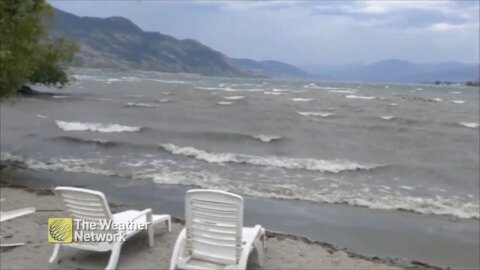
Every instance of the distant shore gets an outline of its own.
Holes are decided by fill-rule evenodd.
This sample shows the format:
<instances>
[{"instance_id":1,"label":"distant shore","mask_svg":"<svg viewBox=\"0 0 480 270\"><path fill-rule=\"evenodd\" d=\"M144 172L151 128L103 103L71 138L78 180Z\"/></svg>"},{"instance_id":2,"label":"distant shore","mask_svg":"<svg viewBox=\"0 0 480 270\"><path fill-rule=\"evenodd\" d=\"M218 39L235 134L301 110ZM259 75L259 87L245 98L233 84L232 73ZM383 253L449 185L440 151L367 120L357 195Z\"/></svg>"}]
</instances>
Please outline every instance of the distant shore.
<instances>
[{"instance_id":1,"label":"distant shore","mask_svg":"<svg viewBox=\"0 0 480 270\"><path fill-rule=\"evenodd\" d=\"M33 206L37 209L36 213L2 223L1 228L1 234L2 242L26 242L25 246L2 250L1 269L22 268L53 268L47 262L53 247L46 241L46 226L48 217L57 217L65 215L55 198L50 190L35 189L15 184L16 180L2 174L1 185L1 197L6 199L2 206L2 211L11 210L17 208ZM366 269L384 269L407 268L437 269L439 268L421 262L387 258L371 257L340 249L330 244L311 240L307 238L278 232L268 231L268 248L265 269L292 268L314 269L312 268L345 269L359 268ZM145 235L137 237L129 241L122 251L122 258L119 264L119 268L167 268L175 240L182 227L182 219L175 218L173 231L167 234L163 228L156 229L156 246L152 249L148 248ZM73 250L67 250L62 256L63 258L58 266L62 268L104 268L108 259L108 255L98 253L81 252ZM117 212L129 208L139 208L134 205L112 205L113 211Z\"/></svg>"}]
</instances>

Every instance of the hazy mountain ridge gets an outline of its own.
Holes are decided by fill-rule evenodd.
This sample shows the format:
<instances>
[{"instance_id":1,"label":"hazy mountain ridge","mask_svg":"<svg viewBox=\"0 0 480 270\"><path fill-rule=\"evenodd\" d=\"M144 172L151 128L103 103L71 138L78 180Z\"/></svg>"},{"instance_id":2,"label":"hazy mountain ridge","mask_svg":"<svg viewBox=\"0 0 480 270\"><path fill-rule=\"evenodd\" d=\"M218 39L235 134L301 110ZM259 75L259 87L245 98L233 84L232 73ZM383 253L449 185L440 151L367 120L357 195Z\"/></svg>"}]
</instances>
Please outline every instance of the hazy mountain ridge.
<instances>
[{"instance_id":1,"label":"hazy mountain ridge","mask_svg":"<svg viewBox=\"0 0 480 270\"><path fill-rule=\"evenodd\" d=\"M153 70L165 72L177 72L196 73L204 75L239 76L247 76L248 74L239 70L230 64L226 56L194 40L179 40L172 37L155 32L145 32L129 20L122 17L99 18L91 17L81 17L59 10L55 9L56 20L51 29L52 35L65 35L80 44L80 51L75 58L74 64L78 66L101 68L138 69Z\"/></svg>"},{"instance_id":2,"label":"hazy mountain ridge","mask_svg":"<svg viewBox=\"0 0 480 270\"><path fill-rule=\"evenodd\" d=\"M337 80L350 81L390 82L409 83L416 83L440 81L447 81L458 82L475 81L479 80L479 64L468 64L457 62L448 62L433 64L421 64L395 59L381 61L367 65L362 65L338 67L316 67L314 66L306 67L307 70L313 73L317 72L328 75Z\"/></svg>"},{"instance_id":3,"label":"hazy mountain ridge","mask_svg":"<svg viewBox=\"0 0 480 270\"><path fill-rule=\"evenodd\" d=\"M193 73L210 76L243 77L261 76L282 77L307 77L308 73L291 65L277 61L267 61L259 62L248 59L241 59L248 61L250 65L244 65L240 62L208 47L197 41L190 39L180 40L173 37L156 32L148 32L144 31L128 19L121 17L98 18L94 17L81 17L55 8L55 21L50 27L50 34L55 35L64 35L77 42L80 46L80 51L74 59L74 65L79 67L151 70L165 72L174 72ZM250 68L251 65L260 68Z\"/></svg>"},{"instance_id":4,"label":"hazy mountain ridge","mask_svg":"<svg viewBox=\"0 0 480 270\"><path fill-rule=\"evenodd\" d=\"M249 59L241 58L229 58L233 64L241 69L256 73L257 74L265 75L270 77L283 78L302 78L304 79L319 78L320 76L313 75L295 66L289 64L274 60L257 61Z\"/></svg>"}]
</instances>

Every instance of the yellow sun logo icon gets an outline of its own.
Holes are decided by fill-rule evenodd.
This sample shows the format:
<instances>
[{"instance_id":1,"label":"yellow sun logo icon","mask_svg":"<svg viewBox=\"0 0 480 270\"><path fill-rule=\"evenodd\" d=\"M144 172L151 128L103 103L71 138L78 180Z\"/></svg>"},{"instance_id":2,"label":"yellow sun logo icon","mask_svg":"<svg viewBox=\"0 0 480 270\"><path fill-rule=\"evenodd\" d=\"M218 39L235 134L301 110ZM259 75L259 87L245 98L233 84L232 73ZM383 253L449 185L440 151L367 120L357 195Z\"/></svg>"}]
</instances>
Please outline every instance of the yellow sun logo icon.
<instances>
[{"instance_id":1,"label":"yellow sun logo icon","mask_svg":"<svg viewBox=\"0 0 480 270\"><path fill-rule=\"evenodd\" d=\"M71 218L48 218L48 241L51 243L71 243L73 239L73 223Z\"/></svg>"}]
</instances>

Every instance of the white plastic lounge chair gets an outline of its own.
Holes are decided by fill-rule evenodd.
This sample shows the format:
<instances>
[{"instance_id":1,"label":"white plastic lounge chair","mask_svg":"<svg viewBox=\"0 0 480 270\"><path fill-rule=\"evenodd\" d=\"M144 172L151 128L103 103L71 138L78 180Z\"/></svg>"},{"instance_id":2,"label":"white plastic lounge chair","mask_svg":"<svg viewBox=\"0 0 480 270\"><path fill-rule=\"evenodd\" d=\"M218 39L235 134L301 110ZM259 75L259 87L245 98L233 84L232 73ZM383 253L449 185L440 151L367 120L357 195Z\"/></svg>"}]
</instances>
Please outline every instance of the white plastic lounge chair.
<instances>
[{"instance_id":1,"label":"white plastic lounge chair","mask_svg":"<svg viewBox=\"0 0 480 270\"><path fill-rule=\"evenodd\" d=\"M2 248L9 248L21 246L25 245L25 243L1 243L0 246Z\"/></svg>"},{"instance_id":2,"label":"white plastic lounge chair","mask_svg":"<svg viewBox=\"0 0 480 270\"><path fill-rule=\"evenodd\" d=\"M0 212L0 222L3 222L9 220L29 214L33 213L37 210L36 209L32 207L27 207L29 208L25 208L8 211ZM9 247L15 247L25 245L25 243L0 243L0 247L4 248ZM0 202L4 202L6 198L2 198L1 197Z\"/></svg>"},{"instance_id":3,"label":"white plastic lounge chair","mask_svg":"<svg viewBox=\"0 0 480 270\"><path fill-rule=\"evenodd\" d=\"M36 209L32 207L27 207L29 208L25 208L8 211L2 212L0 212L0 222L2 222L19 217L29 214L33 213L37 210Z\"/></svg>"},{"instance_id":4,"label":"white plastic lounge chair","mask_svg":"<svg viewBox=\"0 0 480 270\"><path fill-rule=\"evenodd\" d=\"M252 228L243 226L243 198L238 195L226 192L214 190L191 190L186 193L185 210L186 225L178 237L174 248L170 265L170 269L246 269L247 261L250 253L255 250L257 255L259 265L262 266L263 262L265 243L265 230L259 224Z\"/></svg>"},{"instance_id":5,"label":"white plastic lounge chair","mask_svg":"<svg viewBox=\"0 0 480 270\"><path fill-rule=\"evenodd\" d=\"M149 243L152 248L154 245L154 225L165 222L167 226L168 231L171 231L171 219L170 215L153 215L151 209L146 209L142 211L133 210L129 210L114 214L111 213L107 200L102 192L80 188L66 187L56 187L55 193L63 202L66 209L74 220L86 220L90 222L98 222L103 219L108 220L112 220L118 224L125 224L129 222L141 223L152 222L148 227ZM54 250L49 262L54 263L58 262L59 252L62 247L69 247L93 251L102 252L111 251L111 255L106 269L115 269L117 265L121 248L123 243L122 241L115 242L76 242L65 244L59 243L55 244ZM124 234L127 239L140 232L140 230L132 231L126 230L122 231L118 230L109 232Z\"/></svg>"}]
</instances>

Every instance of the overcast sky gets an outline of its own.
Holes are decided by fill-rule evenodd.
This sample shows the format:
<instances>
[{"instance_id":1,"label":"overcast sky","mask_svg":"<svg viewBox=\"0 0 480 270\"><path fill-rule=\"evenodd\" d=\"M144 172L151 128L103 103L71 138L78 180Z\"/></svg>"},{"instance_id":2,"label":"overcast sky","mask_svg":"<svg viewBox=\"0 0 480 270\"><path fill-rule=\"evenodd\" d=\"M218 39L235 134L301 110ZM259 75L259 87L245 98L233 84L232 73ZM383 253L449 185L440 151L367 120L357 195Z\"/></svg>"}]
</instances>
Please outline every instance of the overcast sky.
<instances>
[{"instance_id":1,"label":"overcast sky","mask_svg":"<svg viewBox=\"0 0 480 270\"><path fill-rule=\"evenodd\" d=\"M94 16L98 17L121 16L128 18L144 30L157 31L179 38L193 38L232 57L246 57L258 60L274 59L301 66L310 65L331 65L357 63L369 63L381 60L396 58L422 63L433 63L446 61L479 62L479 2L475 0L469 1L325 1L238 1L234 2L222 1L90 1L60 1L48 0L53 6L80 16Z\"/></svg>"}]
</instances>

